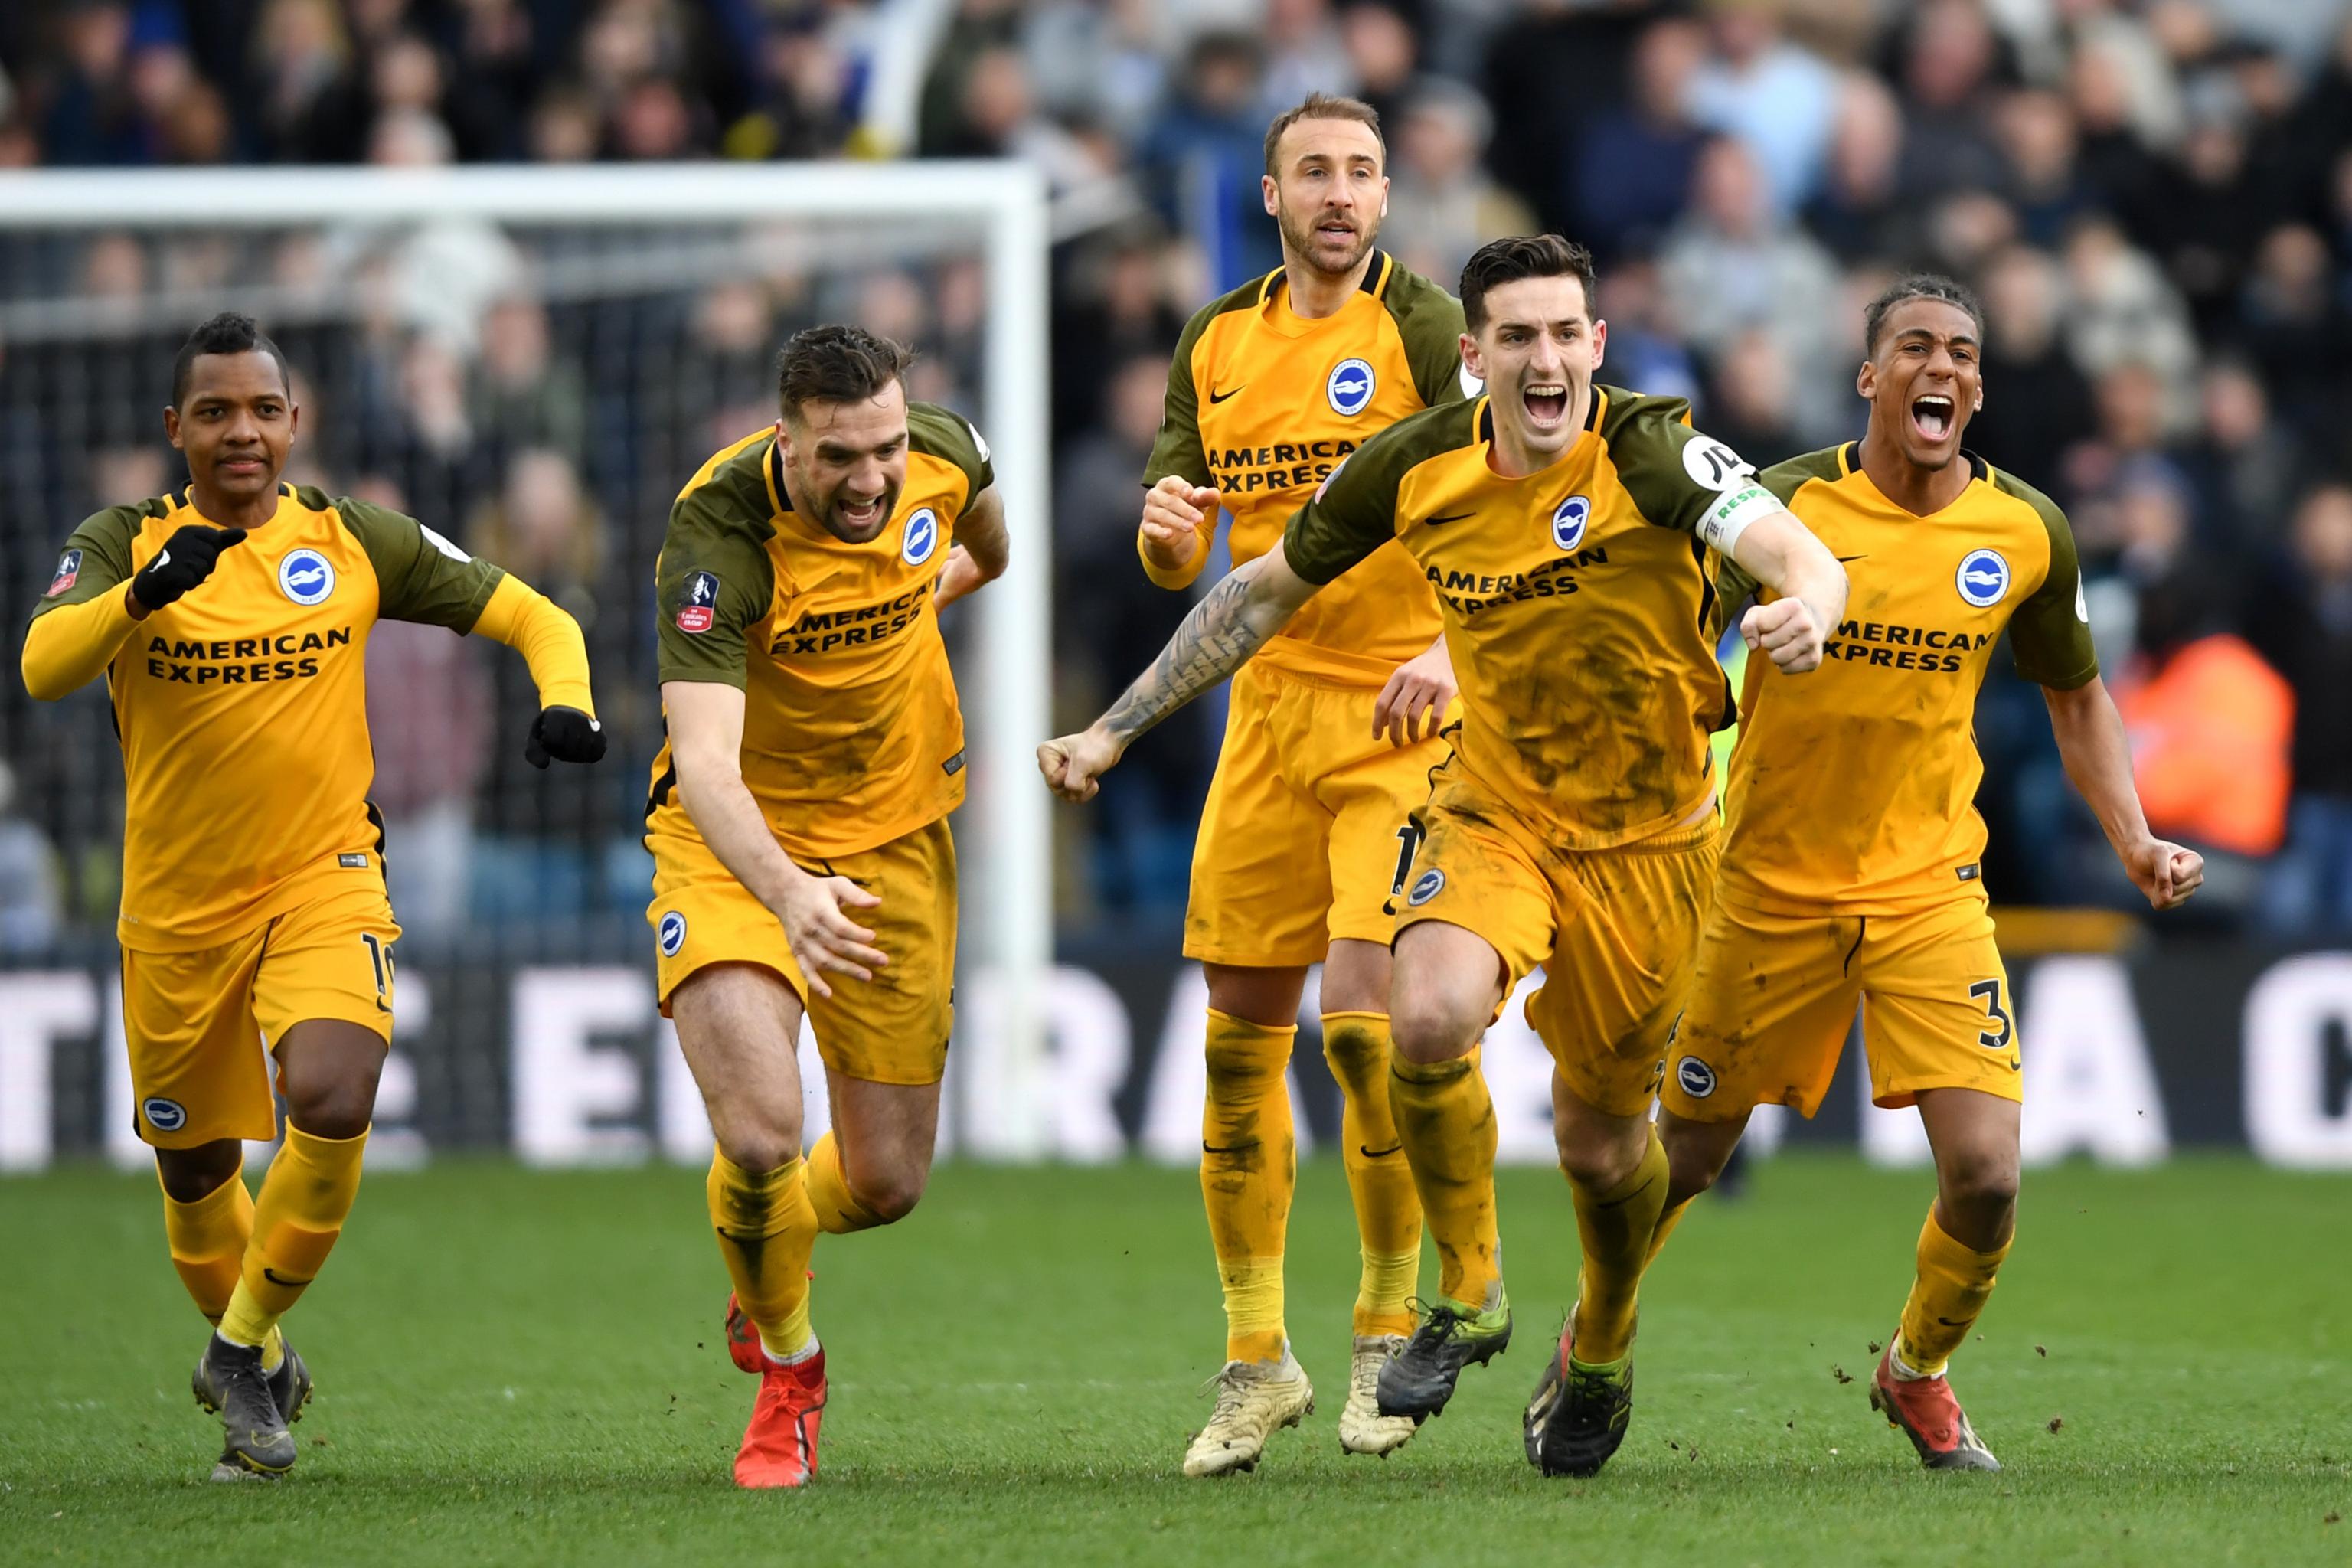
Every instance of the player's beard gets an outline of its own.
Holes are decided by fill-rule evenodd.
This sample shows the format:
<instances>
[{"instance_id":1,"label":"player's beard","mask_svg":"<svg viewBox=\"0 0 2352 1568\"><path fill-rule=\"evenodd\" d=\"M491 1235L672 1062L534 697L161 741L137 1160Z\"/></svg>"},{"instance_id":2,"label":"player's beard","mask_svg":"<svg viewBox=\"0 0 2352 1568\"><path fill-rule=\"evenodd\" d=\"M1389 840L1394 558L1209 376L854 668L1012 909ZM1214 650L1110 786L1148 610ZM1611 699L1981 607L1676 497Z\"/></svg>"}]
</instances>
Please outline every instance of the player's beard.
<instances>
[{"instance_id":1,"label":"player's beard","mask_svg":"<svg viewBox=\"0 0 2352 1568\"><path fill-rule=\"evenodd\" d=\"M889 520L894 514L901 486L892 483L881 493L876 521L867 532L854 530L841 512L843 491L838 489L826 497L820 515L823 527L829 532L845 542L856 543L870 542L887 529Z\"/></svg>"},{"instance_id":2,"label":"player's beard","mask_svg":"<svg viewBox=\"0 0 2352 1568\"><path fill-rule=\"evenodd\" d=\"M1338 266L1327 266L1320 258L1318 227L1327 214L1318 208L1310 220L1301 222L1285 206L1277 216L1278 226L1287 250L1327 277L1340 277L1356 268L1373 246L1378 233L1378 221L1366 224L1360 217L1349 220L1356 226L1357 243Z\"/></svg>"}]
</instances>

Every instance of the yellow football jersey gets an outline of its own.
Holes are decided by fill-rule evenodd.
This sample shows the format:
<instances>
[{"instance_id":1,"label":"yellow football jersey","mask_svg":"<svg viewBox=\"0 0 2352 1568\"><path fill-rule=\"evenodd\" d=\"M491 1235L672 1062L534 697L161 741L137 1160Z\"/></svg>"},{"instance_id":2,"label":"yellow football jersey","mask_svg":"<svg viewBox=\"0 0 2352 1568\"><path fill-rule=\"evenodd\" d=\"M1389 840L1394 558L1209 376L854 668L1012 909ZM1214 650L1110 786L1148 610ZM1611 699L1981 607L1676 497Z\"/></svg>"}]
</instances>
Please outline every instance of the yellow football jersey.
<instances>
[{"instance_id":1,"label":"yellow football jersey","mask_svg":"<svg viewBox=\"0 0 2352 1568\"><path fill-rule=\"evenodd\" d=\"M772 426L721 449L691 479L676 501L656 568L660 679L731 683L746 691L742 776L788 853L809 860L871 849L946 816L964 796L964 740L958 698L931 600L960 515L993 479L986 447L971 426L944 407L909 404L907 475L888 524L868 542L849 544L793 510ZM667 742L654 763L647 829L695 835L677 792L672 753Z\"/></svg>"},{"instance_id":2,"label":"yellow football jersey","mask_svg":"<svg viewBox=\"0 0 2352 1568\"><path fill-rule=\"evenodd\" d=\"M1684 822L1706 805L1712 790L1708 735L1732 719L1731 690L1712 653L1713 592L1698 532L1718 509L1758 504L1748 468L1721 443L1690 429L1685 403L1595 386L1588 426L1559 460L1533 475L1507 479L1489 466L1493 427L1487 397L1416 414L1369 441L1290 521L1284 546L1291 567L1308 581L1327 584L1391 541L1407 552L1439 603L1465 712L1454 742L1459 764L1561 848L1593 849L1639 840Z\"/></svg>"},{"instance_id":3,"label":"yellow football jersey","mask_svg":"<svg viewBox=\"0 0 2352 1568\"><path fill-rule=\"evenodd\" d=\"M1719 888L1727 900L1769 914L1899 914L1956 897L1983 898L1979 863L1987 835L1972 801L1983 770L1971 733L1974 705L1996 643L2007 627L2020 674L2043 686L2072 690L2097 676L2071 531L2062 510L2039 492L1969 454L1972 479L1955 502L1928 517L1916 516L1887 499L1862 469L1856 444L1801 456L1767 470L1759 479L1846 564L1851 595L1818 671L1791 679L1764 658L1749 658L1727 800L1730 826ZM1754 584L1727 562L1717 576L1727 612L1748 595Z\"/></svg>"},{"instance_id":4,"label":"yellow football jersey","mask_svg":"<svg viewBox=\"0 0 2352 1568\"><path fill-rule=\"evenodd\" d=\"M381 878L382 824L365 797L375 773L364 708L364 649L372 625L386 617L470 630L504 575L408 517L366 503L283 485L274 517L222 553L211 576L194 590L135 625L107 671L124 760L127 795L120 943L135 951L178 952L218 945L356 877ZM119 595L181 526L207 522L183 492L95 514L76 530L37 616L110 593Z\"/></svg>"},{"instance_id":5,"label":"yellow football jersey","mask_svg":"<svg viewBox=\"0 0 2352 1568\"><path fill-rule=\"evenodd\" d=\"M1458 300L1376 250L1359 291L1333 316L1309 321L1292 311L1281 268L1213 302L1192 318L1173 356L1161 429L1142 481L1147 488L1172 473L1195 485L1214 485L1234 518L1229 544L1236 566L1271 550L1292 513L1336 468L1373 434L1408 415L1463 397L1458 341L1465 322ZM1384 548L1301 612L1257 657L1295 673L1379 688L1400 663L1423 653L1438 634L1439 619L1429 588L1403 550ZM1206 558L1208 519L1196 564L1172 584L1188 584Z\"/></svg>"}]
</instances>

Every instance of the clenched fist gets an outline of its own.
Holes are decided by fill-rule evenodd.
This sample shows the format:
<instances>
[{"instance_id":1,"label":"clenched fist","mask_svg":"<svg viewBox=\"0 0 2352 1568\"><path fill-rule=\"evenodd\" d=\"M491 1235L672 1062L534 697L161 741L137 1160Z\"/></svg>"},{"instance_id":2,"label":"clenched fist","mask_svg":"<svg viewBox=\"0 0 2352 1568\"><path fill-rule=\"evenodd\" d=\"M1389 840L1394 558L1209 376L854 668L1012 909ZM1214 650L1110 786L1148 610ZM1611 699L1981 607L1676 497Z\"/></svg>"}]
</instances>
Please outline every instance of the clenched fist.
<instances>
[{"instance_id":1,"label":"clenched fist","mask_svg":"<svg viewBox=\"0 0 2352 1568\"><path fill-rule=\"evenodd\" d=\"M1170 475L1147 490L1140 527L1143 549L1154 565L1169 574L1190 568L1200 551L1203 524L1213 524L1221 502L1220 492L1213 486L1194 487L1181 476Z\"/></svg>"},{"instance_id":2,"label":"clenched fist","mask_svg":"<svg viewBox=\"0 0 2352 1568\"><path fill-rule=\"evenodd\" d=\"M1784 673L1796 674L1815 670L1822 663L1826 627L1804 601L1791 595L1750 607L1741 620L1741 633L1749 650L1763 650Z\"/></svg>"},{"instance_id":3,"label":"clenched fist","mask_svg":"<svg viewBox=\"0 0 2352 1568\"><path fill-rule=\"evenodd\" d=\"M1076 734L1052 740L1038 747L1037 759L1041 773L1051 788L1064 799L1077 802L1090 800L1098 792L1099 777L1118 763L1124 748L1097 726Z\"/></svg>"}]
</instances>

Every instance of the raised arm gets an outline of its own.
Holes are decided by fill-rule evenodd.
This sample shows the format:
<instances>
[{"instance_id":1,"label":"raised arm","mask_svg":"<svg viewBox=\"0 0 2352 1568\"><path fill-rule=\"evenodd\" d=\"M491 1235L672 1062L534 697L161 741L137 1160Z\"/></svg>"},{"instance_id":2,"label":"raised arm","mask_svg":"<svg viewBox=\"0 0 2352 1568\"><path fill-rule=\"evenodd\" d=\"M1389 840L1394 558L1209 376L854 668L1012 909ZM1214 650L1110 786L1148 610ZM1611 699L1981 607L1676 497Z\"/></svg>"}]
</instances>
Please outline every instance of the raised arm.
<instances>
[{"instance_id":1,"label":"raised arm","mask_svg":"<svg viewBox=\"0 0 2352 1568\"><path fill-rule=\"evenodd\" d=\"M1832 553L1791 513L1776 506L1742 526L1729 542L1729 554L1743 572L1779 595L1772 603L1752 606L1741 619L1741 632L1749 648L1763 650L1787 674L1803 673L1819 668L1827 633L1838 624L1846 602L1849 580Z\"/></svg>"},{"instance_id":2,"label":"raised arm","mask_svg":"<svg viewBox=\"0 0 2352 1568\"><path fill-rule=\"evenodd\" d=\"M1283 543L1223 577L1183 621L1158 658L1095 723L1083 732L1045 742L1038 750L1038 763L1048 784L1067 800L1084 801L1097 794L1099 776L1116 763L1133 740L1211 687L1229 677L1284 626L1321 585L1300 577L1290 567Z\"/></svg>"},{"instance_id":3,"label":"raised arm","mask_svg":"<svg viewBox=\"0 0 2352 1568\"><path fill-rule=\"evenodd\" d=\"M2044 686L2043 693L2066 775L2091 807L2123 867L2156 910L2169 910L2185 901L2202 881L2202 857L2177 844L2157 838L2149 829L2135 785L2126 736L2119 715L2101 679L2096 676L2070 690Z\"/></svg>"},{"instance_id":4,"label":"raised arm","mask_svg":"<svg viewBox=\"0 0 2352 1568\"><path fill-rule=\"evenodd\" d=\"M595 716L584 637L573 616L511 574L503 574L474 625L473 631L512 647L523 657L542 705L525 745L525 760L543 770L551 759L592 764L604 757L608 742Z\"/></svg>"},{"instance_id":5,"label":"raised arm","mask_svg":"<svg viewBox=\"0 0 2352 1568\"><path fill-rule=\"evenodd\" d=\"M858 925L844 910L877 906L880 900L841 877L818 878L796 866L785 854L742 777L740 762L746 700L743 689L718 681L666 680L661 685L680 801L699 834L720 861L779 921L807 984L820 997L833 994L824 976L832 972L866 980L888 960L873 943L875 931Z\"/></svg>"}]
</instances>

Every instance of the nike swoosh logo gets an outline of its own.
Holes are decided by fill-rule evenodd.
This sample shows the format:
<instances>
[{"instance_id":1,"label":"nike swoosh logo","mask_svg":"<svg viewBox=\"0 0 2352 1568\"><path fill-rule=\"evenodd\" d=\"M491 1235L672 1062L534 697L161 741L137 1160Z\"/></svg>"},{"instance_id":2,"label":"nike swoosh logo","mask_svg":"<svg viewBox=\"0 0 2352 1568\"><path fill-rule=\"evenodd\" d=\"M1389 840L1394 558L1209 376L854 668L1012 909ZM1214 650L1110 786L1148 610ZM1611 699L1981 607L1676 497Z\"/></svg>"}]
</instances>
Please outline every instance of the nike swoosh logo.
<instances>
[{"instance_id":1,"label":"nike swoosh logo","mask_svg":"<svg viewBox=\"0 0 2352 1568\"><path fill-rule=\"evenodd\" d=\"M1202 1146L1203 1152L1211 1154L1232 1154L1249 1151L1259 1146L1255 1142L1223 1148L1209 1145L1204 1140Z\"/></svg>"},{"instance_id":2,"label":"nike swoosh logo","mask_svg":"<svg viewBox=\"0 0 2352 1568\"><path fill-rule=\"evenodd\" d=\"M1844 563L1867 558L1866 554L1857 554L1857 555L1839 557L1834 558L1841 563Z\"/></svg>"},{"instance_id":3,"label":"nike swoosh logo","mask_svg":"<svg viewBox=\"0 0 2352 1568\"><path fill-rule=\"evenodd\" d=\"M1939 1317L1936 1320L1942 1326L1966 1329L1973 1320L1958 1321Z\"/></svg>"},{"instance_id":4,"label":"nike swoosh logo","mask_svg":"<svg viewBox=\"0 0 2352 1568\"><path fill-rule=\"evenodd\" d=\"M1212 391L1210 401L1213 405L1220 404L1234 395L1244 389L1243 387L1233 387L1223 392Z\"/></svg>"},{"instance_id":5,"label":"nike swoosh logo","mask_svg":"<svg viewBox=\"0 0 2352 1568\"><path fill-rule=\"evenodd\" d=\"M1433 527L1475 516L1474 510L1460 513L1434 515L1424 519L1424 525Z\"/></svg>"},{"instance_id":6,"label":"nike swoosh logo","mask_svg":"<svg viewBox=\"0 0 2352 1568\"><path fill-rule=\"evenodd\" d=\"M296 1288L306 1287L312 1280L307 1279L289 1279L277 1275L273 1269L265 1267L265 1278L270 1282L285 1288Z\"/></svg>"},{"instance_id":7,"label":"nike swoosh logo","mask_svg":"<svg viewBox=\"0 0 2352 1568\"><path fill-rule=\"evenodd\" d=\"M1383 1151L1373 1151L1360 1144L1360 1154L1366 1159L1377 1159L1400 1152L1402 1145L1400 1143Z\"/></svg>"}]
</instances>

